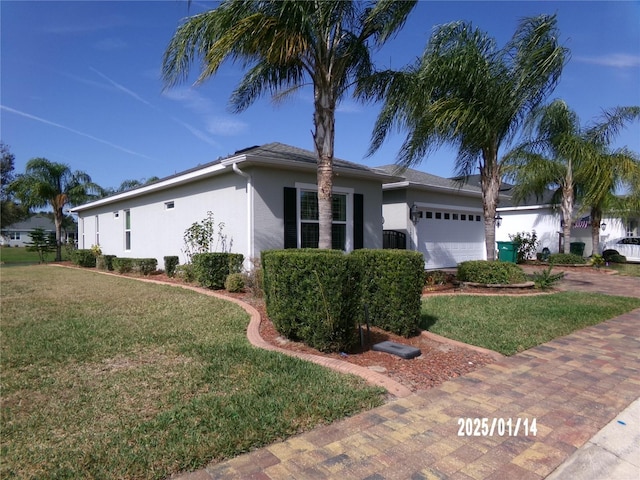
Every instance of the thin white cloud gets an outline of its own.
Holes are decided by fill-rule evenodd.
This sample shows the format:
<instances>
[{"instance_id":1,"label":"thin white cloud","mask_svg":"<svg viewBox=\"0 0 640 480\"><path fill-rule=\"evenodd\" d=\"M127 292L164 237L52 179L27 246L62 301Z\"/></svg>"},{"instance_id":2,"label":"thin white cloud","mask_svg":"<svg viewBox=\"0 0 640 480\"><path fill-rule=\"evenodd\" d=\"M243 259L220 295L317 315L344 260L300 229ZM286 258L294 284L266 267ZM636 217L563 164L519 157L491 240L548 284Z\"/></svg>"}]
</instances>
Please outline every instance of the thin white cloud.
<instances>
[{"instance_id":1,"label":"thin white cloud","mask_svg":"<svg viewBox=\"0 0 640 480\"><path fill-rule=\"evenodd\" d=\"M101 72L91 66L90 69L92 71L108 82L119 91L152 108L158 110L158 108L151 104L151 103L144 99L134 92L120 84L116 82Z\"/></svg>"},{"instance_id":2,"label":"thin white cloud","mask_svg":"<svg viewBox=\"0 0 640 480\"><path fill-rule=\"evenodd\" d=\"M106 38L94 44L94 48L98 49L98 50L107 52L111 51L124 49L128 46L126 42L119 38Z\"/></svg>"},{"instance_id":3,"label":"thin white cloud","mask_svg":"<svg viewBox=\"0 0 640 480\"><path fill-rule=\"evenodd\" d=\"M583 56L573 57L578 62L616 68L635 68L640 67L640 55L635 55L619 53L614 54L595 56Z\"/></svg>"},{"instance_id":4,"label":"thin white cloud","mask_svg":"<svg viewBox=\"0 0 640 480\"><path fill-rule=\"evenodd\" d=\"M16 115L42 123L51 126L59 128L109 146L116 149L129 154L150 160L154 160L153 158L126 148L111 142L63 125L42 118L31 114L2 105L0 105L0 109Z\"/></svg>"},{"instance_id":5,"label":"thin white cloud","mask_svg":"<svg viewBox=\"0 0 640 480\"><path fill-rule=\"evenodd\" d=\"M225 115L220 115L217 111L213 102L192 88L176 88L162 92L163 96L168 99L182 103L187 109L201 117L206 127L207 132L214 135L227 136L231 136L240 134L248 129L248 124Z\"/></svg>"}]
</instances>

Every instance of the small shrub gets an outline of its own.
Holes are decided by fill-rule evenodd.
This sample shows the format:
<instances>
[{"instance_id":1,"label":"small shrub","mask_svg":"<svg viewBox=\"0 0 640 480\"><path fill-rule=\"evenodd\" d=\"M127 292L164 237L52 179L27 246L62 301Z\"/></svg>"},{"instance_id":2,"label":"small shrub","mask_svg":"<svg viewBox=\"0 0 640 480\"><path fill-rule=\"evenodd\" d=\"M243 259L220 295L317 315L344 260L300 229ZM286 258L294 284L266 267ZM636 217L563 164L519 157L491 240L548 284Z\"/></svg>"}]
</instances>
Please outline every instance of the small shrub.
<instances>
[{"instance_id":1,"label":"small shrub","mask_svg":"<svg viewBox=\"0 0 640 480\"><path fill-rule=\"evenodd\" d=\"M179 256L164 256L164 268L166 273L168 277L173 278L176 274L176 268L179 263Z\"/></svg>"},{"instance_id":2,"label":"small shrub","mask_svg":"<svg viewBox=\"0 0 640 480\"><path fill-rule=\"evenodd\" d=\"M245 286L243 274L239 273L233 273L228 275L226 279L224 284L225 288L228 292L235 293L243 291Z\"/></svg>"},{"instance_id":3,"label":"small shrub","mask_svg":"<svg viewBox=\"0 0 640 480\"><path fill-rule=\"evenodd\" d=\"M626 263L627 260L625 256L621 255L620 255L618 251L613 249L608 249L603 251L602 257L604 258L605 262L618 263Z\"/></svg>"},{"instance_id":4,"label":"small shrub","mask_svg":"<svg viewBox=\"0 0 640 480\"><path fill-rule=\"evenodd\" d=\"M92 245L90 249L93 254L96 258L102 255L102 251L100 246L98 245Z\"/></svg>"},{"instance_id":5,"label":"small shrub","mask_svg":"<svg viewBox=\"0 0 640 480\"><path fill-rule=\"evenodd\" d=\"M425 286L430 287L441 285L445 284L451 280L452 275L440 270L436 270L432 271L425 271Z\"/></svg>"},{"instance_id":6,"label":"small shrub","mask_svg":"<svg viewBox=\"0 0 640 480\"><path fill-rule=\"evenodd\" d=\"M593 266L597 268L599 268L604 265L605 265L605 261L602 255L594 254L589 258L589 263Z\"/></svg>"},{"instance_id":7,"label":"small shrub","mask_svg":"<svg viewBox=\"0 0 640 480\"><path fill-rule=\"evenodd\" d=\"M123 257L115 257L112 261L113 269L119 273L129 273L133 271L135 259L131 258Z\"/></svg>"},{"instance_id":8,"label":"small shrub","mask_svg":"<svg viewBox=\"0 0 640 480\"><path fill-rule=\"evenodd\" d=\"M536 232L532 231L531 233L525 232L519 232L514 235L509 233L510 240L518 245L517 250L517 263L523 263L530 259L534 258L539 243L538 241Z\"/></svg>"},{"instance_id":9,"label":"small shrub","mask_svg":"<svg viewBox=\"0 0 640 480\"><path fill-rule=\"evenodd\" d=\"M480 261L469 261L463 262L458 265L458 272L457 276L460 281L484 284L517 284L526 282L526 276L522 268L515 264L507 262L478 260Z\"/></svg>"},{"instance_id":10,"label":"small shrub","mask_svg":"<svg viewBox=\"0 0 640 480\"><path fill-rule=\"evenodd\" d=\"M109 271L114 271L113 263L113 259L117 257L114 255L101 255L96 258L96 268L100 270Z\"/></svg>"},{"instance_id":11,"label":"small shrub","mask_svg":"<svg viewBox=\"0 0 640 480\"><path fill-rule=\"evenodd\" d=\"M198 282L202 287L213 289L220 289L224 288L224 282L228 275L232 273L240 273L244 259L242 254L223 253L202 253L196 254L192 257L195 275Z\"/></svg>"},{"instance_id":12,"label":"small shrub","mask_svg":"<svg viewBox=\"0 0 640 480\"><path fill-rule=\"evenodd\" d=\"M73 252L72 261L75 265L88 268L92 268L96 267L96 257L91 249L78 249Z\"/></svg>"},{"instance_id":13,"label":"small shrub","mask_svg":"<svg viewBox=\"0 0 640 480\"><path fill-rule=\"evenodd\" d=\"M253 297L260 298L263 296L264 273L259 258L252 258L250 261L253 267L248 271L244 273L244 280L245 286Z\"/></svg>"},{"instance_id":14,"label":"small shrub","mask_svg":"<svg viewBox=\"0 0 640 480\"><path fill-rule=\"evenodd\" d=\"M548 260L550 264L561 265L570 265L585 264L586 260L581 256L576 254L568 253L555 253L550 255Z\"/></svg>"},{"instance_id":15,"label":"small shrub","mask_svg":"<svg viewBox=\"0 0 640 480\"><path fill-rule=\"evenodd\" d=\"M544 290L552 288L559 281L564 277L564 272L560 272L556 274L551 274L553 266L550 266L539 272L535 272L533 275L533 279L535 286L535 288Z\"/></svg>"},{"instance_id":16,"label":"small shrub","mask_svg":"<svg viewBox=\"0 0 640 480\"><path fill-rule=\"evenodd\" d=\"M179 278L188 283L193 283L196 279L195 270L193 264L189 263L181 265L177 265L175 271L175 277Z\"/></svg>"},{"instance_id":17,"label":"small shrub","mask_svg":"<svg viewBox=\"0 0 640 480\"><path fill-rule=\"evenodd\" d=\"M144 275L147 276L154 272L157 268L157 259L153 258L142 258L138 259L134 259L134 265L135 269Z\"/></svg>"}]
</instances>

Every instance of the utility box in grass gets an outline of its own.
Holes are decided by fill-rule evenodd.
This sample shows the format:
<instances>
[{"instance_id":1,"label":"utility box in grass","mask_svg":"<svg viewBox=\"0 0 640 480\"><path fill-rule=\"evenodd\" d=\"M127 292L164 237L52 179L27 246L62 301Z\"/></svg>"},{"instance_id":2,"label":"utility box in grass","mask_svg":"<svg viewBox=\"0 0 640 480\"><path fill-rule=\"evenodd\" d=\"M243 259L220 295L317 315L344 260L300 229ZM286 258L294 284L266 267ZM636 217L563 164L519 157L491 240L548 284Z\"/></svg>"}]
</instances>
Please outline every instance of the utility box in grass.
<instances>
[{"instance_id":1,"label":"utility box in grass","mask_svg":"<svg viewBox=\"0 0 640 480\"><path fill-rule=\"evenodd\" d=\"M506 241L497 241L498 249L498 256L499 260L512 263L517 263L517 256L518 244L514 242Z\"/></svg>"}]
</instances>

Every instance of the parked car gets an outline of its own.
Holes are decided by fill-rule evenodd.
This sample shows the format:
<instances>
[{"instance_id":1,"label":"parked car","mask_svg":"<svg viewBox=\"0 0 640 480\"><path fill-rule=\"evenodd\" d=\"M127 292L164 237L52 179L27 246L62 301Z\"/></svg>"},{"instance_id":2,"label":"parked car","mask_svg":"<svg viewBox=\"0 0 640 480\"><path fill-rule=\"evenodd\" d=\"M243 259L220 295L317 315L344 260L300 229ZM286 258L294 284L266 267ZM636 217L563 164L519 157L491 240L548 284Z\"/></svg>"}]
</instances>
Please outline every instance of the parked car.
<instances>
[{"instance_id":1,"label":"parked car","mask_svg":"<svg viewBox=\"0 0 640 480\"><path fill-rule=\"evenodd\" d=\"M625 237L608 241L603 245L603 250L615 250L621 255L625 256L628 262L640 262L640 237Z\"/></svg>"}]
</instances>

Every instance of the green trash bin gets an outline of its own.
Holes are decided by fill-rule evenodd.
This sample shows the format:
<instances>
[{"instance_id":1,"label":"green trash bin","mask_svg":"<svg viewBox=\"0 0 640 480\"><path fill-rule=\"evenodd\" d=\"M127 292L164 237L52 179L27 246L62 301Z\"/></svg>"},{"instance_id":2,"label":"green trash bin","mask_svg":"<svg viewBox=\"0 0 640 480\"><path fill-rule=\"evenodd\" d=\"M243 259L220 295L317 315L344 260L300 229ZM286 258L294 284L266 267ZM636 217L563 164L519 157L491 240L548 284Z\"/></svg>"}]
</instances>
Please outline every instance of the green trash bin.
<instances>
[{"instance_id":1,"label":"green trash bin","mask_svg":"<svg viewBox=\"0 0 640 480\"><path fill-rule=\"evenodd\" d=\"M499 260L512 263L517 263L517 257L518 243L505 241L497 241L498 249L498 256Z\"/></svg>"},{"instance_id":2,"label":"green trash bin","mask_svg":"<svg viewBox=\"0 0 640 480\"><path fill-rule=\"evenodd\" d=\"M571 254L575 254L581 256L583 256L585 247L585 243L583 242L574 242L570 243L570 252Z\"/></svg>"}]
</instances>

